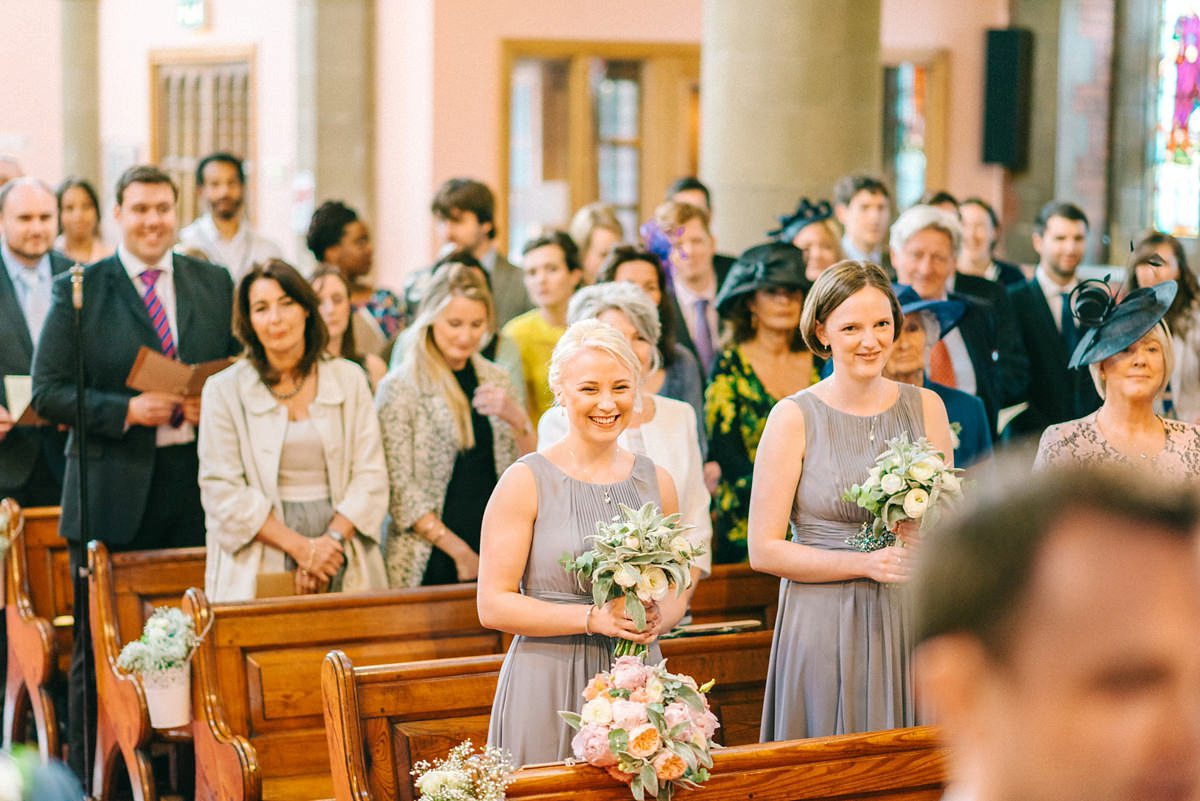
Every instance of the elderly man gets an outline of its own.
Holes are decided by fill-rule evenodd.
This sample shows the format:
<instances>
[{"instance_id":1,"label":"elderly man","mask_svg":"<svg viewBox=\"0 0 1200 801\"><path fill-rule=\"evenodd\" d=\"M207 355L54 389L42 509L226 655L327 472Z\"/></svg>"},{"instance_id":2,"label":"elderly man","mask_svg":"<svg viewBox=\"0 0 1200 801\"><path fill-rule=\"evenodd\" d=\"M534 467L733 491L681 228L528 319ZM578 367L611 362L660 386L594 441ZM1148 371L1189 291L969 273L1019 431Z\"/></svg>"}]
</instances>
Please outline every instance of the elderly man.
<instances>
[{"instance_id":1,"label":"elderly man","mask_svg":"<svg viewBox=\"0 0 1200 801\"><path fill-rule=\"evenodd\" d=\"M1075 468L1022 476L1013 488L993 490L964 517L935 529L921 548L913 583L916 623L915 673L918 691L949 746L949 788L944 798L966 801L1123 801L1127 799L1195 799L1200 791L1200 595L1200 507L1194 492L1161 488L1143 476Z\"/></svg>"},{"instance_id":2,"label":"elderly man","mask_svg":"<svg viewBox=\"0 0 1200 801\"><path fill-rule=\"evenodd\" d=\"M979 396L987 410L993 436L997 435L997 416L1001 408L1023 400L1028 381L1027 361L1004 288L983 279L957 275L956 266L962 237L960 225L956 217L932 206L915 206L903 212L892 226L890 235L891 259L899 283L911 286L923 300L957 299L968 306L957 327L936 344L930 352L929 375L932 381ZM970 292L960 285L973 281Z\"/></svg>"}]
</instances>

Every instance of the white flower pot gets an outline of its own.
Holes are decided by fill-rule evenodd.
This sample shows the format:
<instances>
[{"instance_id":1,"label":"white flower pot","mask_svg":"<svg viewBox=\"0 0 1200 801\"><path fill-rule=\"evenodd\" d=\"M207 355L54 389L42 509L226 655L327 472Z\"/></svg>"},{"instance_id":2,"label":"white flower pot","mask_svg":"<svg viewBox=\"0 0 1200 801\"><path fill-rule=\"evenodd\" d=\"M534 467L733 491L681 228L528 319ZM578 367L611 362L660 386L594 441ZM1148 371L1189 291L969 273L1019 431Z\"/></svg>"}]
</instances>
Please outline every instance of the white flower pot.
<instances>
[{"instance_id":1,"label":"white flower pot","mask_svg":"<svg viewBox=\"0 0 1200 801\"><path fill-rule=\"evenodd\" d=\"M190 662L164 671L157 671L141 674L142 684L146 695L151 725L160 729L174 728L190 724L192 719L191 710Z\"/></svg>"}]
</instances>

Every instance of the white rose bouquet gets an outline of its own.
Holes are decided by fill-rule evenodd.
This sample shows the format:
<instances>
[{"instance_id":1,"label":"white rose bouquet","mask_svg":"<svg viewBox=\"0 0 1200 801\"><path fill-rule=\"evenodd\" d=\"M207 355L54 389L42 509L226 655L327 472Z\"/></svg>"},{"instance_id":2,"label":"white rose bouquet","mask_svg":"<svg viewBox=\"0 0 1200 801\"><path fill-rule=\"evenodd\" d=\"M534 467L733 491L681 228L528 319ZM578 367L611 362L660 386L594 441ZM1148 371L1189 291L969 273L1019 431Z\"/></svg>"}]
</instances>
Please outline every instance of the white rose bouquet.
<instances>
[{"instance_id":1,"label":"white rose bouquet","mask_svg":"<svg viewBox=\"0 0 1200 801\"><path fill-rule=\"evenodd\" d=\"M591 583L593 602L600 608L613 599L624 597L626 612L641 631L646 627L645 604L664 599L673 586L678 597L691 583L690 569L694 560L704 552L694 546L682 535L690 526L679 524L679 513L664 517L653 503L647 503L638 511L620 504L621 514L608 521L597 521L597 534L588 537L595 543L593 549L576 557L566 552L558 561L567 571L576 574L581 587L587 582ZM645 654L647 647L620 638L615 649L615 656Z\"/></svg>"},{"instance_id":2,"label":"white rose bouquet","mask_svg":"<svg viewBox=\"0 0 1200 801\"><path fill-rule=\"evenodd\" d=\"M847 539L847 543L863 551L872 551L895 544L894 526L903 519L920 521L922 529L935 518L942 503L961 499L962 485L958 469L948 467L941 452L935 450L925 437L911 443L903 432L899 437L889 440L862 484L855 484L843 493L842 500L857 504L872 514L874 519L864 524L859 533Z\"/></svg>"},{"instance_id":3,"label":"white rose bouquet","mask_svg":"<svg viewBox=\"0 0 1200 801\"><path fill-rule=\"evenodd\" d=\"M575 757L605 770L614 778L630 785L633 797L641 801L647 796L668 801L677 785L695 788L708 778L712 762L710 752L712 737L719 724L705 696L714 681L698 687L693 677L667 672L664 661L656 666L648 666L635 656L618 657L610 670L594 676L583 691L584 703L580 713L560 711L559 715L578 731L571 743Z\"/></svg>"},{"instance_id":4,"label":"white rose bouquet","mask_svg":"<svg viewBox=\"0 0 1200 801\"><path fill-rule=\"evenodd\" d=\"M417 762L412 770L420 801L503 801L512 768L511 760L506 752L494 746L488 746L481 752L476 752L471 741L466 740L451 750L445 759L432 765L425 761Z\"/></svg>"},{"instance_id":5,"label":"white rose bouquet","mask_svg":"<svg viewBox=\"0 0 1200 801\"><path fill-rule=\"evenodd\" d=\"M194 649L200 643L202 636L196 634L192 620L178 608L160 607L154 611L144 625L141 639L126 643L117 660L118 667L128 673L146 674L166 671L183 665L189 660Z\"/></svg>"}]
</instances>

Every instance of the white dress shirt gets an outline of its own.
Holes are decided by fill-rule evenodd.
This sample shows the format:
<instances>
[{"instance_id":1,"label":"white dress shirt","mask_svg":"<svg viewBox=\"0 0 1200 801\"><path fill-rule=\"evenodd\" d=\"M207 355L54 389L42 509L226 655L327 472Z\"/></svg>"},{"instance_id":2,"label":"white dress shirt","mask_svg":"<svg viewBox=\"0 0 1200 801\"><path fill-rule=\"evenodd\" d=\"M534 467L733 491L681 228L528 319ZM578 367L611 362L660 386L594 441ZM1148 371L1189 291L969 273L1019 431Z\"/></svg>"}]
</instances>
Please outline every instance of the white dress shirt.
<instances>
[{"instance_id":1,"label":"white dress shirt","mask_svg":"<svg viewBox=\"0 0 1200 801\"><path fill-rule=\"evenodd\" d=\"M0 241L0 252L14 288L18 302L28 326L32 342L36 346L51 300L53 278L48 254L44 254L33 267L26 267L9 248L6 242Z\"/></svg>"},{"instance_id":2,"label":"white dress shirt","mask_svg":"<svg viewBox=\"0 0 1200 801\"><path fill-rule=\"evenodd\" d=\"M258 234L244 217L240 222L237 234L231 239L224 239L217 229L211 215L206 214L181 230L179 236L179 247L183 249L194 248L203 252L212 263L225 267L231 274L235 282L255 264L282 257L281 249L273 242Z\"/></svg>"}]
</instances>

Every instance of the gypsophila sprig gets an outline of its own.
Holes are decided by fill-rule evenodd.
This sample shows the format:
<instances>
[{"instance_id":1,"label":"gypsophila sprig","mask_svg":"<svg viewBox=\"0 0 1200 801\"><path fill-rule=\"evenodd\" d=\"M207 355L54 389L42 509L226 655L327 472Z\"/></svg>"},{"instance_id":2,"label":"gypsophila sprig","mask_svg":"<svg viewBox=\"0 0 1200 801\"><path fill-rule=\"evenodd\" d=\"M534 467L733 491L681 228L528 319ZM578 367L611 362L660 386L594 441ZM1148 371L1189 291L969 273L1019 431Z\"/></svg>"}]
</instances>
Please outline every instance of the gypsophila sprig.
<instances>
[{"instance_id":1,"label":"gypsophila sprig","mask_svg":"<svg viewBox=\"0 0 1200 801\"><path fill-rule=\"evenodd\" d=\"M667 672L665 660L656 666L646 666L638 656L627 655L616 659L610 671L595 675L582 692L585 702L579 714L560 710L559 715L578 731L571 744L575 757L605 770L616 779L629 784L634 798L642 801L647 796L668 801L678 786L696 787L710 776L712 736L720 724L710 709L705 695L715 682L698 687L693 677Z\"/></svg>"},{"instance_id":2,"label":"gypsophila sprig","mask_svg":"<svg viewBox=\"0 0 1200 801\"><path fill-rule=\"evenodd\" d=\"M588 536L594 548L576 557L566 552L558 561L567 571L575 573L581 588L590 581L593 601L599 608L616 598L624 597L626 611L641 632L646 626L645 604L664 599L673 586L677 596L691 585L691 565L703 552L682 535L693 526L681 524L679 513L663 516L655 504L648 502L637 511L620 503L620 514L607 521L597 521L597 534ZM615 654L646 653L646 647L620 638Z\"/></svg>"},{"instance_id":3,"label":"gypsophila sprig","mask_svg":"<svg viewBox=\"0 0 1200 801\"><path fill-rule=\"evenodd\" d=\"M192 620L178 608L163 607L156 609L144 625L141 639L126 643L117 660L118 667L128 673L142 674L163 671L184 665L201 639L196 633Z\"/></svg>"},{"instance_id":4,"label":"gypsophila sprig","mask_svg":"<svg viewBox=\"0 0 1200 801\"><path fill-rule=\"evenodd\" d=\"M911 443L906 433L902 433L899 437L889 440L862 484L855 484L843 493L842 500L857 504L872 514L873 519L863 525L859 532L845 541L861 551L872 551L895 544L894 525L904 519L920 520L922 530L934 521L943 505L961 499L963 487L958 469L946 466L943 452L938 451L923 437Z\"/></svg>"},{"instance_id":5,"label":"gypsophila sprig","mask_svg":"<svg viewBox=\"0 0 1200 801\"><path fill-rule=\"evenodd\" d=\"M8 510L4 507L0 507L0 559L2 559L10 544L10 540L8 536L9 526L11 521Z\"/></svg>"},{"instance_id":6,"label":"gypsophila sprig","mask_svg":"<svg viewBox=\"0 0 1200 801\"><path fill-rule=\"evenodd\" d=\"M420 801L503 801L513 767L509 755L502 749L489 745L481 752L476 752L471 741L466 740L451 750L445 759L432 764L424 760L415 764L412 771Z\"/></svg>"}]
</instances>

